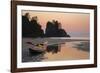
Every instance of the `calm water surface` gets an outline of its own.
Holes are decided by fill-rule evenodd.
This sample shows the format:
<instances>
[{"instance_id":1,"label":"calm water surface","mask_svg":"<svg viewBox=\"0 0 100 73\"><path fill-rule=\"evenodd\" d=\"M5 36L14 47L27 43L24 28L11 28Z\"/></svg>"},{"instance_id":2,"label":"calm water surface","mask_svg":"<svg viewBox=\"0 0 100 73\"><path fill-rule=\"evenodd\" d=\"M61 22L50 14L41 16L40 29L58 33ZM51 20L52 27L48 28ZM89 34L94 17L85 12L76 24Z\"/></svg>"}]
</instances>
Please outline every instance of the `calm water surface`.
<instances>
[{"instance_id":1,"label":"calm water surface","mask_svg":"<svg viewBox=\"0 0 100 73\"><path fill-rule=\"evenodd\" d=\"M39 39L27 38L23 38L22 47L22 62L34 62L49 61L53 61L68 60L76 60L85 59L89 59L89 50L90 52L89 47L89 40L84 40L86 41L82 40L80 40L76 41L78 40L71 41L64 39L66 38L62 39L60 38L56 39L52 38L54 39L48 38L44 39L38 38ZM26 42L31 42L31 44L29 43ZM40 43L40 45L36 45L38 44ZM41 44L42 42L42 46Z\"/></svg>"}]
</instances>

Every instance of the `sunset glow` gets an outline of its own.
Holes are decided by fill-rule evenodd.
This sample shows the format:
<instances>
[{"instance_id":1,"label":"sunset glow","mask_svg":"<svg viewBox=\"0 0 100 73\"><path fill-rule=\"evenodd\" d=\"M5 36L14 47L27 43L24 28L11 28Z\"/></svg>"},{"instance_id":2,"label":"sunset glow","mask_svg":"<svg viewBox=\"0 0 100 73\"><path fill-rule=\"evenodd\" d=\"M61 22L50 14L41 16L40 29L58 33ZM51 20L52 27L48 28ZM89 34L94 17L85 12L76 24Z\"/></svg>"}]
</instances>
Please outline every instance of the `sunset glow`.
<instances>
[{"instance_id":1,"label":"sunset glow","mask_svg":"<svg viewBox=\"0 0 100 73\"><path fill-rule=\"evenodd\" d=\"M56 20L61 23L62 28L68 33L72 36L75 37L89 37L90 27L89 29L90 23L90 14L86 13L88 14L84 13L73 13L75 12L71 13L69 13L65 12L67 13L61 12L49 12L35 11L24 11L23 9L22 14L23 16L25 13L29 13L30 15L30 19L35 16L39 17L38 18L38 21L40 25L41 25L43 30L45 30L46 26L46 23L49 21Z\"/></svg>"}]
</instances>

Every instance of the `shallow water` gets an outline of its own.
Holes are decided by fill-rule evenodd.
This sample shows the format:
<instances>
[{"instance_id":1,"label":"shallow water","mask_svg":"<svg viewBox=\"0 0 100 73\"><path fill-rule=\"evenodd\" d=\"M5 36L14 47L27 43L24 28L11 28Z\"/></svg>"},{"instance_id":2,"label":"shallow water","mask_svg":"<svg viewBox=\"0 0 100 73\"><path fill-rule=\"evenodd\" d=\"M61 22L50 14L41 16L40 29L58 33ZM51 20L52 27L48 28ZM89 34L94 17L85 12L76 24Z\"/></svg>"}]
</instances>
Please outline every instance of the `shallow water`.
<instances>
[{"instance_id":1,"label":"shallow water","mask_svg":"<svg viewBox=\"0 0 100 73\"><path fill-rule=\"evenodd\" d=\"M76 41L77 40L73 41L69 41L65 39L61 39L60 37L60 39L56 39L55 41L55 39L47 38L45 40L42 38L37 39L29 38L23 38L22 49L22 62L34 62L49 61L53 61L68 60L78 60L85 59L89 59L89 50L90 52L89 47L89 40L88 40L83 41L85 40L78 41L80 40ZM26 43L26 42L30 42L34 44L41 43L46 44L41 46L43 47L38 49L40 50L44 50L41 52L34 51L30 50L33 52L30 52L29 48L33 49L37 49L33 47L35 46Z\"/></svg>"}]
</instances>

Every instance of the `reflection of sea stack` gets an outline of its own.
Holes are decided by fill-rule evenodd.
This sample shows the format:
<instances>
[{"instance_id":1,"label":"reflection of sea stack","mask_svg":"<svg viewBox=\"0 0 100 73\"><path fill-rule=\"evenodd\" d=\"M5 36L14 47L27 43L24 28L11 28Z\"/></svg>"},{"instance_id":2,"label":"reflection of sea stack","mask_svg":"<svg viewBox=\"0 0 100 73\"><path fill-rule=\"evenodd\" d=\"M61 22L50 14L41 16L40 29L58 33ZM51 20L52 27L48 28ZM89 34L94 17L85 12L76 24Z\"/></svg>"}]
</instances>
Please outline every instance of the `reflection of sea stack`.
<instances>
[{"instance_id":1,"label":"reflection of sea stack","mask_svg":"<svg viewBox=\"0 0 100 73\"><path fill-rule=\"evenodd\" d=\"M45 36L48 37L69 37L71 36L67 34L67 31L66 33L64 29L62 29L61 25L62 24L57 21L53 20L52 22L48 21L47 23Z\"/></svg>"}]
</instances>

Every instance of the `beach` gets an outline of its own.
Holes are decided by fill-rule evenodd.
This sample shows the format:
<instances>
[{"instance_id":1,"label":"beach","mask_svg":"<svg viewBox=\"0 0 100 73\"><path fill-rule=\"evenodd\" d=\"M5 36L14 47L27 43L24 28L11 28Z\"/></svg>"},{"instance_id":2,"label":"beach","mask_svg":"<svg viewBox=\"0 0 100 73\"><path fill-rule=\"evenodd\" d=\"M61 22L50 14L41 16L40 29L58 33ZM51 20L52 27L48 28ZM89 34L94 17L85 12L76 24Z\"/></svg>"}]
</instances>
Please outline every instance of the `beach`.
<instances>
[{"instance_id":1,"label":"beach","mask_svg":"<svg viewBox=\"0 0 100 73\"><path fill-rule=\"evenodd\" d=\"M50 61L54 61L69 60L85 60L90 58L90 52L89 39L83 38L79 38L81 39L77 38L76 39L74 38L23 38L22 41L22 62L35 62ZM31 42L33 44L41 44L39 43L46 44L42 46L44 47L39 49L40 50L44 50L43 52L39 53L35 52L31 54L30 53L29 48L33 48L34 49L33 45L30 45L25 42Z\"/></svg>"}]
</instances>

